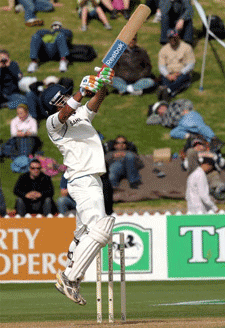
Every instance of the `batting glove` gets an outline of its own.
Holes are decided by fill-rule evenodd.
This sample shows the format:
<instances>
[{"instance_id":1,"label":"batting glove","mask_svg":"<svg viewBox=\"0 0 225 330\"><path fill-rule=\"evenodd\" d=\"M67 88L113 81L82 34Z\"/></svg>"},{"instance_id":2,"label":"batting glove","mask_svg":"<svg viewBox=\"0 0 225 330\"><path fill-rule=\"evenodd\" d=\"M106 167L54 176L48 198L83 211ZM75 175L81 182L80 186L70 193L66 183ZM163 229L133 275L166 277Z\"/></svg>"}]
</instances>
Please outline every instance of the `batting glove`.
<instances>
[{"instance_id":1,"label":"batting glove","mask_svg":"<svg viewBox=\"0 0 225 330\"><path fill-rule=\"evenodd\" d=\"M80 86L80 91L83 97L84 96L87 94L88 90L89 91L93 93L95 93L103 87L103 80L99 77L91 75L87 76L85 76L82 80Z\"/></svg>"},{"instance_id":2,"label":"batting glove","mask_svg":"<svg viewBox=\"0 0 225 330\"><path fill-rule=\"evenodd\" d=\"M114 70L108 67L101 68L97 67L94 68L95 72L98 72L98 77L100 77L102 81L106 84L112 84L112 80L114 76L115 73Z\"/></svg>"}]
</instances>

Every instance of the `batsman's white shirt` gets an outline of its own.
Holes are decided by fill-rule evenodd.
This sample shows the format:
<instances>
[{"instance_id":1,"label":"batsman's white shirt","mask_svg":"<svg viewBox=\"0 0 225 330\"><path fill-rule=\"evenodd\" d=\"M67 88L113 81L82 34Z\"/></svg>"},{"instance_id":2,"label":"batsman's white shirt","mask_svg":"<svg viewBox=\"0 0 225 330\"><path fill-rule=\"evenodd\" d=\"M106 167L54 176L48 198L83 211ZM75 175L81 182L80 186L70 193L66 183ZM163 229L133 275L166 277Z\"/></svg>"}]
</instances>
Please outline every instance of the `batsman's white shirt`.
<instances>
[{"instance_id":1,"label":"batsman's white shirt","mask_svg":"<svg viewBox=\"0 0 225 330\"><path fill-rule=\"evenodd\" d=\"M106 172L104 153L101 141L97 132L92 125L92 121L96 114L94 111L88 110L87 103L84 106L80 106L76 111L76 113L70 116L64 125L59 121L58 112L48 117L46 124L49 137L51 140L58 148L62 154L64 159L64 163L67 167L64 177L70 182L77 178L92 174L97 174L101 175Z\"/></svg>"},{"instance_id":2,"label":"batsman's white shirt","mask_svg":"<svg viewBox=\"0 0 225 330\"><path fill-rule=\"evenodd\" d=\"M216 212L218 208L217 207L211 199L209 193L209 186L207 180L206 174L205 173L201 167L197 167L188 177L187 181L186 194L186 198L188 211L194 214L196 214L200 212L204 214L211 210L215 212Z\"/></svg>"}]
</instances>

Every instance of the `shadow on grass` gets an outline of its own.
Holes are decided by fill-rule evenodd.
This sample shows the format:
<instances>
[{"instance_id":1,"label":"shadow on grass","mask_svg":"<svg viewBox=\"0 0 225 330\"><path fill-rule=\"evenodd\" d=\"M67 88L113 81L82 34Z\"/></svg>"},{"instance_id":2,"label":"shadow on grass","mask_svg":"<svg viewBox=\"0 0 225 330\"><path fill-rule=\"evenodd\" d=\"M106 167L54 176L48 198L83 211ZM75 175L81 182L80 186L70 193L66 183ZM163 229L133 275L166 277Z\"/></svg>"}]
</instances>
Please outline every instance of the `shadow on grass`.
<instances>
[{"instance_id":1,"label":"shadow on grass","mask_svg":"<svg viewBox=\"0 0 225 330\"><path fill-rule=\"evenodd\" d=\"M214 48L212 40L209 40L209 43L210 45L216 60L219 67L220 68L224 78L225 78L225 70L224 65L219 56L215 48Z\"/></svg>"},{"instance_id":2,"label":"shadow on grass","mask_svg":"<svg viewBox=\"0 0 225 330\"><path fill-rule=\"evenodd\" d=\"M199 72L193 71L192 74L192 83L200 80L201 74Z\"/></svg>"}]
</instances>

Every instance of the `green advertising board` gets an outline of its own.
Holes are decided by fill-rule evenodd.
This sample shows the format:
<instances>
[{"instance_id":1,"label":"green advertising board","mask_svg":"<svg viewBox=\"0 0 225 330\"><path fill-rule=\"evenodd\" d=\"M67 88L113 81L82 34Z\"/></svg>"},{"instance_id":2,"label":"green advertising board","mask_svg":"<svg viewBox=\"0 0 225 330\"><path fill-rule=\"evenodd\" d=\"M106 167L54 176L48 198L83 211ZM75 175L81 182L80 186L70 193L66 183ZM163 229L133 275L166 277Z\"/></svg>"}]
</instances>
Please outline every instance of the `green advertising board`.
<instances>
[{"instance_id":1,"label":"green advertising board","mask_svg":"<svg viewBox=\"0 0 225 330\"><path fill-rule=\"evenodd\" d=\"M211 278L216 277L218 278L225 277L225 215L218 215L195 215L167 216L167 239L168 261L168 278Z\"/></svg>"},{"instance_id":2,"label":"green advertising board","mask_svg":"<svg viewBox=\"0 0 225 330\"><path fill-rule=\"evenodd\" d=\"M119 273L120 269L119 236L117 233L122 232L124 233L125 247L125 265L126 273L152 273L152 233L151 229L145 229L138 225L135 225L131 223L120 223L122 224L115 225L113 229L113 269L115 273ZM108 271L108 244L102 251L103 260L102 265L102 269L103 273Z\"/></svg>"}]
</instances>

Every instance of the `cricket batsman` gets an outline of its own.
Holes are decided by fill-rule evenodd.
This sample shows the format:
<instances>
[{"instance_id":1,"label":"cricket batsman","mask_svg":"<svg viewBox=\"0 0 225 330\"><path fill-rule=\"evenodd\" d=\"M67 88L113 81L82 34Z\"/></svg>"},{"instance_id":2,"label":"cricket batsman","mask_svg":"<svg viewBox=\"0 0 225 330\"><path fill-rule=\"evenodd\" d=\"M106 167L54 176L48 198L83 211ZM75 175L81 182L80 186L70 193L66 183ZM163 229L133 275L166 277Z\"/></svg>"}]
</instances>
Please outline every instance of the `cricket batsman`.
<instances>
[{"instance_id":1,"label":"cricket batsman","mask_svg":"<svg viewBox=\"0 0 225 330\"><path fill-rule=\"evenodd\" d=\"M76 229L74 233L74 239L71 243L69 249L68 258L70 259L66 268L63 272L59 271L56 275L57 281L55 285L58 290L79 305L86 305L86 300L80 295L80 284L87 269L101 248L105 246L108 242L115 222L115 218L111 216L107 216L105 210L102 183L100 176L106 172L104 153L99 135L92 125L92 121L99 109L106 95L107 88L106 85L111 84L114 73L113 69L106 67L101 69L97 67L98 76L86 76L82 79L79 91L70 97L67 90L63 86L56 84L49 87L43 92L41 97L42 103L48 115L46 126L50 140L57 146L63 156L63 162L67 169L64 175L68 182L68 191L70 195L76 202ZM82 105L81 102L84 96L92 96L86 104Z\"/></svg>"}]
</instances>

